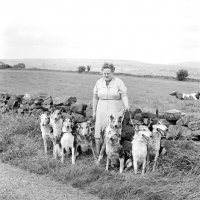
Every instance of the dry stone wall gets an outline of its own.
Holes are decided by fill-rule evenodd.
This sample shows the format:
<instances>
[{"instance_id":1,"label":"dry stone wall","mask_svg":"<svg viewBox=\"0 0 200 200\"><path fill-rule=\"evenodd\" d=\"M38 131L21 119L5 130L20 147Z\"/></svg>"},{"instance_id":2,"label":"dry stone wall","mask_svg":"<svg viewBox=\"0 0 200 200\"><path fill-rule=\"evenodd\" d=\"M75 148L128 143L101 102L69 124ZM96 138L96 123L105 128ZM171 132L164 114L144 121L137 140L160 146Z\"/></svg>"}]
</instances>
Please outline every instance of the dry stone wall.
<instances>
[{"instance_id":1,"label":"dry stone wall","mask_svg":"<svg viewBox=\"0 0 200 200\"><path fill-rule=\"evenodd\" d=\"M46 111L50 111L54 108L62 110L62 115L65 117L73 116L78 123L88 120L92 120L92 102L86 104L78 103L76 97L57 97L53 99L51 96L44 94L32 95L28 94L22 95L17 95L11 94L5 93L7 94L0 94L0 113L3 114L5 113L31 116L32 115L37 116ZM129 140L131 140L134 134L134 130L131 124L132 122L139 125L147 123L147 119L151 118L155 123L160 119L168 128L168 132L164 138L168 140L175 140L179 139L184 140L184 139L189 140L191 139L196 140L200 140L200 116L195 115L187 115L187 114L175 109L169 110L159 114L159 119L157 117L155 114L144 112L140 109L131 109L130 113L126 112L124 118L123 123L122 134L122 138Z\"/></svg>"},{"instance_id":2,"label":"dry stone wall","mask_svg":"<svg viewBox=\"0 0 200 200\"><path fill-rule=\"evenodd\" d=\"M28 94L22 95L17 95L11 94L5 93L7 94L0 94L0 113L2 114L7 113L11 114L26 115L30 116L32 115L37 116L46 111L52 111L53 108L60 109L62 110L62 114L64 117L73 116L74 116L75 120L75 122L82 122L86 120L88 120L92 118L92 109L91 104L87 105L85 104L77 103L77 98L75 97L56 97L54 100L51 96L44 94L32 95Z\"/></svg>"}]
</instances>

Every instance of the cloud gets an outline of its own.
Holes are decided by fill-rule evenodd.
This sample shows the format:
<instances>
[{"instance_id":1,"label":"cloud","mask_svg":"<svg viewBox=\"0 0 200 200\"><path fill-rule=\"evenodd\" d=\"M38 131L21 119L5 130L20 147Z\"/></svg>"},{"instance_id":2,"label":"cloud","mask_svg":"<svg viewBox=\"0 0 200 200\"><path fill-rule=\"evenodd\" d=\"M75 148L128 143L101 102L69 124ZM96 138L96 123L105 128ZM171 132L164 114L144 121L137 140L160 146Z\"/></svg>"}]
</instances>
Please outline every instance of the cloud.
<instances>
[{"instance_id":1,"label":"cloud","mask_svg":"<svg viewBox=\"0 0 200 200\"><path fill-rule=\"evenodd\" d=\"M5 29L2 35L3 36L6 43L16 45L14 44L26 45L45 46L61 46L69 44L67 43L69 42L65 40L67 39L61 35L56 35L53 33L47 30L41 28L28 26L24 26L12 25L14 26L10 26Z\"/></svg>"},{"instance_id":2,"label":"cloud","mask_svg":"<svg viewBox=\"0 0 200 200\"><path fill-rule=\"evenodd\" d=\"M179 46L180 48L187 49L199 49L200 47L200 40L198 39L189 39L185 40L182 40L181 44Z\"/></svg>"},{"instance_id":3,"label":"cloud","mask_svg":"<svg viewBox=\"0 0 200 200\"><path fill-rule=\"evenodd\" d=\"M182 30L186 30L187 31L196 33L200 32L200 25L198 24L189 24L191 25L186 25L186 26L182 28Z\"/></svg>"}]
</instances>

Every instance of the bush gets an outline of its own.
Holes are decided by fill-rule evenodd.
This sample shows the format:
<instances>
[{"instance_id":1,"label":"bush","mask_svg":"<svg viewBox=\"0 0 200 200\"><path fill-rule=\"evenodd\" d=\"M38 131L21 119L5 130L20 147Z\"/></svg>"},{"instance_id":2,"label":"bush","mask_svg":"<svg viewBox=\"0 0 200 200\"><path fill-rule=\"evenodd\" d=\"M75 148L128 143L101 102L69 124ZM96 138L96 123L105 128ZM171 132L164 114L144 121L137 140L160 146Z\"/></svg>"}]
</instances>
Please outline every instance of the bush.
<instances>
[{"instance_id":1,"label":"bush","mask_svg":"<svg viewBox=\"0 0 200 200\"><path fill-rule=\"evenodd\" d=\"M177 79L177 80L182 81L184 81L186 78L187 77L189 76L188 71L183 69L180 69L177 73L176 71Z\"/></svg>"},{"instance_id":2,"label":"bush","mask_svg":"<svg viewBox=\"0 0 200 200\"><path fill-rule=\"evenodd\" d=\"M85 72L86 68L85 66L79 66L78 69L79 74L80 73Z\"/></svg>"},{"instance_id":3,"label":"bush","mask_svg":"<svg viewBox=\"0 0 200 200\"><path fill-rule=\"evenodd\" d=\"M11 66L0 61L0 69L2 69L13 68Z\"/></svg>"},{"instance_id":4,"label":"bush","mask_svg":"<svg viewBox=\"0 0 200 200\"><path fill-rule=\"evenodd\" d=\"M89 64L87 67L87 71L89 72L91 68L91 66Z\"/></svg>"},{"instance_id":5,"label":"bush","mask_svg":"<svg viewBox=\"0 0 200 200\"><path fill-rule=\"evenodd\" d=\"M17 65L13 65L13 68L21 69L25 69L26 67L24 63L18 63Z\"/></svg>"}]
</instances>

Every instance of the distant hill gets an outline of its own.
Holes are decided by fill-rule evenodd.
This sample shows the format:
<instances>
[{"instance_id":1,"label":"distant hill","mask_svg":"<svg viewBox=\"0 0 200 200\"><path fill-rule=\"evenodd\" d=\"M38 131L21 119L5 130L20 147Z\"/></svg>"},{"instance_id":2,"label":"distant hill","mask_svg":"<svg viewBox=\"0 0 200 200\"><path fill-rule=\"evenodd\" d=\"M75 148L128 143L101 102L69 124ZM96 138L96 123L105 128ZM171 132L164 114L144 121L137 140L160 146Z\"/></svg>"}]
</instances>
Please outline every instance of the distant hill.
<instances>
[{"instance_id":1,"label":"distant hill","mask_svg":"<svg viewBox=\"0 0 200 200\"><path fill-rule=\"evenodd\" d=\"M179 63L172 64L174 65L183 67L192 68L200 68L200 62L183 62Z\"/></svg>"},{"instance_id":2,"label":"distant hill","mask_svg":"<svg viewBox=\"0 0 200 200\"><path fill-rule=\"evenodd\" d=\"M26 68L37 68L44 69L67 70L77 70L78 67L82 65L85 66L90 65L91 67L91 71L100 71L102 66L104 62L110 62L114 64L116 68L116 72L128 73L132 74L141 75L158 75L171 76L175 77L178 70L183 68L188 70L189 74L189 78L200 78L200 63L196 62L192 62L178 63L172 65L156 64L146 63L138 61L129 60L95 59L3 59L5 60L0 60L10 65L14 65L18 63L24 63L26 66Z\"/></svg>"}]
</instances>

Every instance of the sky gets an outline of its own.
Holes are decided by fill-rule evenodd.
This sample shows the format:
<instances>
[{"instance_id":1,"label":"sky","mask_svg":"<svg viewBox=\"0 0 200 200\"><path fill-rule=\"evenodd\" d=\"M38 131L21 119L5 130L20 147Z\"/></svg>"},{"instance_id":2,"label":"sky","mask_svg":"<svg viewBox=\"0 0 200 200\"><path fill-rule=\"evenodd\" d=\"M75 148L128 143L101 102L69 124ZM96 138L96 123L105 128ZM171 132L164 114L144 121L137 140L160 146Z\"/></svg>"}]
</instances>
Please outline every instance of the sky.
<instances>
[{"instance_id":1,"label":"sky","mask_svg":"<svg viewBox=\"0 0 200 200\"><path fill-rule=\"evenodd\" d=\"M168 64L193 61L200 62L200 0L0 0L0 59L47 58L71 58L94 59L107 59L130 60L159 64Z\"/></svg>"}]
</instances>

